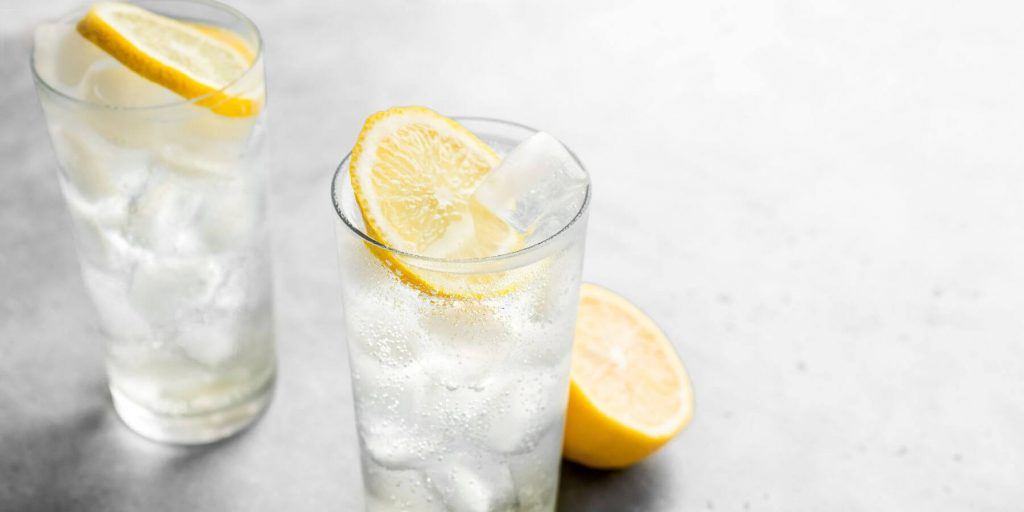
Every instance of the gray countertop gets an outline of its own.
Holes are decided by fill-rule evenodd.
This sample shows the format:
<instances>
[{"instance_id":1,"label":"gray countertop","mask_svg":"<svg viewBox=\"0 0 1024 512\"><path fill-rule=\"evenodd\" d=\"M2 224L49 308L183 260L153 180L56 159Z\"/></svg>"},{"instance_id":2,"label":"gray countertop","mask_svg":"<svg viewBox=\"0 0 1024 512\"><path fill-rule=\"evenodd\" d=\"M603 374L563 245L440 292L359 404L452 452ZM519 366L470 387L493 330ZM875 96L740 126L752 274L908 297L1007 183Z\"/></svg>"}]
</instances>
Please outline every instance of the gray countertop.
<instances>
[{"instance_id":1,"label":"gray countertop","mask_svg":"<svg viewBox=\"0 0 1024 512\"><path fill-rule=\"evenodd\" d=\"M595 189L584 275L633 299L665 328L691 372L699 405L694 422L680 437L647 461L627 471L597 472L566 464L560 494L560 511L715 511L1010 510L1024 503L1024 149L1024 13L1017 2L794 0L659 3L448 0L357 2L233 2L261 26L268 48L273 237L280 375L275 401L262 421L242 436L206 448L184 449L149 443L120 426L105 394L101 338L81 281L49 144L26 64L29 32L34 23L69 9L75 2L2 2L0 25L0 511L357 510L361 496L328 187L332 170L350 148L365 116L396 104L425 104L444 113L495 116L539 127L564 140L589 165Z\"/></svg>"}]
</instances>

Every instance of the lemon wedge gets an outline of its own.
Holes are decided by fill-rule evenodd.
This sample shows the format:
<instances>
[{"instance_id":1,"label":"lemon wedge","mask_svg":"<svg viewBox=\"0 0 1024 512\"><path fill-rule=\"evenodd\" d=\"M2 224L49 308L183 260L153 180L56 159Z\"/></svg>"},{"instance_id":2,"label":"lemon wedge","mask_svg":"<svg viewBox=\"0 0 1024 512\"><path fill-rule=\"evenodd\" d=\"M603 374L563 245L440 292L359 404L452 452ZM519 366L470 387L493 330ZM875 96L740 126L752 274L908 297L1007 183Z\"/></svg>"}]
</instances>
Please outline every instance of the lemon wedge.
<instances>
[{"instance_id":1,"label":"lemon wedge","mask_svg":"<svg viewBox=\"0 0 1024 512\"><path fill-rule=\"evenodd\" d=\"M500 160L494 150L457 122L425 107L394 107L372 115L365 123L350 157L349 172L354 194L366 224L367 234L391 248L407 253L445 260L475 259L509 253L522 248L523 238L517 231L473 199L472 195L480 181ZM481 274L457 274L413 266L395 253L370 245L371 251L404 282L428 294L444 297L486 297L508 292L514 279L509 271Z\"/></svg>"},{"instance_id":2,"label":"lemon wedge","mask_svg":"<svg viewBox=\"0 0 1024 512\"><path fill-rule=\"evenodd\" d=\"M569 403L567 411L563 453L568 459L590 467L606 469L626 467L647 457L685 428L692 418L694 401L690 380L672 345L649 317L625 299L606 289L585 282L581 289L573 352Z\"/></svg>"},{"instance_id":3,"label":"lemon wedge","mask_svg":"<svg viewBox=\"0 0 1024 512\"><path fill-rule=\"evenodd\" d=\"M116 2L101 2L92 6L77 25L77 32L139 75L166 88L187 99L200 98L196 103L224 116L243 117L256 115L261 108L262 98L227 94L222 89L244 75L251 65L253 52L242 51L239 46L249 47L237 36L224 29L203 28L151 12L131 4Z\"/></svg>"}]
</instances>

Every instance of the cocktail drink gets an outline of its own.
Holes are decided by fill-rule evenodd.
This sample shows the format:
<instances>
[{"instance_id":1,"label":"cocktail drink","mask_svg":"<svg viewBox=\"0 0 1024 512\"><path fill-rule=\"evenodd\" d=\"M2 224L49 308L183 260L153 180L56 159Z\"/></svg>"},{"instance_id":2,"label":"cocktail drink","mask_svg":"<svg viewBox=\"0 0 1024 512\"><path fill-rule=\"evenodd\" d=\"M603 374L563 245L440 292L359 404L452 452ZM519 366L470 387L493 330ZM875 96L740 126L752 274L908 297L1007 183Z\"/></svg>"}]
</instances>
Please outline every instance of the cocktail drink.
<instances>
[{"instance_id":1,"label":"cocktail drink","mask_svg":"<svg viewBox=\"0 0 1024 512\"><path fill-rule=\"evenodd\" d=\"M339 218L337 232L348 345L367 511L552 511L555 504L589 194L589 179L574 156L552 137L513 123L477 118L448 119L418 106L380 112L367 122L352 154L340 164L331 190Z\"/></svg>"},{"instance_id":2,"label":"cocktail drink","mask_svg":"<svg viewBox=\"0 0 1024 512\"><path fill-rule=\"evenodd\" d=\"M106 364L114 407L127 425L148 438L175 443L203 443L226 437L251 423L267 405L274 384L275 362L266 207L266 161L263 138L265 128L263 60L258 30L247 18L227 6L207 0L151 0L135 4L100 3L37 28L32 66L39 96L60 166L59 181L71 215L83 277L107 341Z\"/></svg>"}]
</instances>

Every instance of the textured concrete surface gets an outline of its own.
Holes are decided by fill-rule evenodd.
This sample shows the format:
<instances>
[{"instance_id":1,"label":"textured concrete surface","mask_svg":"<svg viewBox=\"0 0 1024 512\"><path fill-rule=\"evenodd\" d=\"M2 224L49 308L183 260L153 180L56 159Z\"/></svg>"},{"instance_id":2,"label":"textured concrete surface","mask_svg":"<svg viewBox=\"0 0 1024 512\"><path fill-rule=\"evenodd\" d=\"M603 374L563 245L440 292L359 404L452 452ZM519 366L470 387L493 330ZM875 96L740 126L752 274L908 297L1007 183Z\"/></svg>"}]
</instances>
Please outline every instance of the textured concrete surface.
<instances>
[{"instance_id":1,"label":"textured concrete surface","mask_svg":"<svg viewBox=\"0 0 1024 512\"><path fill-rule=\"evenodd\" d=\"M506 118L545 129L568 143L589 167L596 183L584 277L620 291L649 312L667 331L692 372L699 408L692 426L657 455L631 470L607 473L564 467L561 511L715 511L1015 510L1024 502L1024 162L1024 16L1015 1L948 2L861 0L778 0L739 2L583 2L447 0L313 3L233 1L260 25L267 40L273 171L272 208L281 371L276 401L263 421L243 436L206 449L167 448L138 438L117 423L104 392L101 341L80 279L48 142L26 64L28 30L35 22L71 7L65 0L31 3L2 0L0 22L0 511L254 510L354 510L361 499L328 195L329 176L354 139L365 115L394 104L426 104L443 112Z\"/></svg>"}]
</instances>

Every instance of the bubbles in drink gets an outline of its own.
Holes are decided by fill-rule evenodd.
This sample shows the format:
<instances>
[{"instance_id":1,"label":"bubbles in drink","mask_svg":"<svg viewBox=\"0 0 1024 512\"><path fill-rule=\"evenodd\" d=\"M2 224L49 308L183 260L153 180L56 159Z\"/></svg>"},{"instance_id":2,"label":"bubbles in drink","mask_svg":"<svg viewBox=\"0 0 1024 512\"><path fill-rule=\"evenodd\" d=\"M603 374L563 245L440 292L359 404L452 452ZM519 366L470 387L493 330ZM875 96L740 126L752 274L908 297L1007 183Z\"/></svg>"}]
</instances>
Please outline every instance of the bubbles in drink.
<instances>
[{"instance_id":1,"label":"bubbles in drink","mask_svg":"<svg viewBox=\"0 0 1024 512\"><path fill-rule=\"evenodd\" d=\"M338 251L344 282L343 295L358 428L363 445L363 467L370 511L435 510L470 512L554 512L581 257L584 222L572 225L560 241L505 257L500 256L549 237L570 224L584 204L589 180L570 153L549 135L538 134L512 149L514 136L478 134L479 140L450 129L453 124L425 108L390 109L365 128L390 143L388 157L356 168L336 176L335 199L347 222L371 233L381 226L400 240L414 239L427 225L444 228L440 244L455 244L481 261L440 261L384 252L339 224ZM479 213L481 204L504 222L485 214L487 230L464 217L449 218L418 206L449 202L456 196ZM481 140L506 158L479 181L478 167L462 165L475 158L495 162ZM433 172L439 169L473 178L460 196ZM391 210L388 223L361 214L368 200ZM350 177L360 183L413 184L377 188L371 191L345 193ZM430 175L430 183L403 178ZM393 126L411 127L404 137L390 136L404 131ZM405 144L407 154L391 146ZM393 128L372 131L391 122ZM402 208L415 201L417 208Z\"/></svg>"},{"instance_id":2,"label":"bubbles in drink","mask_svg":"<svg viewBox=\"0 0 1024 512\"><path fill-rule=\"evenodd\" d=\"M506 453L521 453L534 450L541 435L555 424L564 412L567 395L560 390L563 379L569 369L557 367L549 370L529 369L511 370L505 378L497 399L490 406L484 439L489 448L497 452Z\"/></svg>"}]
</instances>

